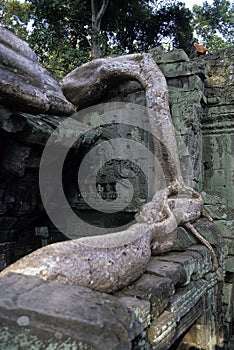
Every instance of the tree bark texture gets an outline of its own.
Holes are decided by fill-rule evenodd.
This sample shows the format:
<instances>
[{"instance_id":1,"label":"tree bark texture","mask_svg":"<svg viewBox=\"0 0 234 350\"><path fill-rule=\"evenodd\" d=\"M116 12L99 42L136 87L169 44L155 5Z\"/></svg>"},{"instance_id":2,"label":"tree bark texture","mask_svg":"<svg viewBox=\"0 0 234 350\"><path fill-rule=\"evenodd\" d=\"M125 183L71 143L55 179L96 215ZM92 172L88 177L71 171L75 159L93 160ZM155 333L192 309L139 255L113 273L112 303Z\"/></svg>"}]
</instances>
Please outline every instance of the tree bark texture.
<instances>
[{"instance_id":1,"label":"tree bark texture","mask_svg":"<svg viewBox=\"0 0 234 350\"><path fill-rule=\"evenodd\" d=\"M103 16L106 10L109 3L109 0L102 0L100 6L100 1L95 0L91 0L92 21L92 26L91 47L91 57L94 59L100 58L101 56L100 36L101 22Z\"/></svg>"}]
</instances>

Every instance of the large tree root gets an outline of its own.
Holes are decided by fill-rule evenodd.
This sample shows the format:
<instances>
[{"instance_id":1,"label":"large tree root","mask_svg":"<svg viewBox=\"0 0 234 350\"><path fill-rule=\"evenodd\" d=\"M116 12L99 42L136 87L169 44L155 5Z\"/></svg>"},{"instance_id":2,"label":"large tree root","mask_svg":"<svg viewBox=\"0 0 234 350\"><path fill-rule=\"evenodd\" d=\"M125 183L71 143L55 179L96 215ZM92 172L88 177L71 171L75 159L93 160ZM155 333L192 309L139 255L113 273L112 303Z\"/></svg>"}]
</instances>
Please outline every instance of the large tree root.
<instances>
[{"instance_id":1,"label":"large tree root","mask_svg":"<svg viewBox=\"0 0 234 350\"><path fill-rule=\"evenodd\" d=\"M145 90L146 102L149 111L148 116L154 140L155 154L161 164L166 180L166 188L156 192L152 200L143 207L137 218L138 224L123 232L117 232L108 236L89 237L56 244L42 248L40 253L35 252L17 262L6 270L28 274L38 275L46 279L56 279L65 283L85 286L100 291L113 291L128 284L141 275L149 260L151 252L150 248L157 250L157 244L161 245L165 251L169 251L176 238L175 233L178 225L183 225L188 229L209 249L213 262L214 271L218 269L218 260L210 243L190 224L204 214L203 202L200 194L185 184L182 178L175 134L169 108L167 84L164 76L149 54L135 54L119 57L98 59L83 65L67 75L61 82L63 93L71 102L79 108L87 107L98 102L108 89L121 80L137 80ZM108 240L109 245L105 246Z\"/></svg>"},{"instance_id":2,"label":"large tree root","mask_svg":"<svg viewBox=\"0 0 234 350\"><path fill-rule=\"evenodd\" d=\"M188 222L183 224L183 226L189 230L201 243L207 247L210 252L212 258L213 264L213 271L217 271L217 277L218 281L223 281L223 277L219 270L218 269L219 266L215 251L214 250L210 243L200 234L190 222Z\"/></svg>"},{"instance_id":3,"label":"large tree root","mask_svg":"<svg viewBox=\"0 0 234 350\"><path fill-rule=\"evenodd\" d=\"M189 230L197 239L209 249L213 262L213 271L216 271L218 268L218 261L214 250L210 243L200 234L190 222L186 222L188 223L184 223L183 226Z\"/></svg>"}]
</instances>

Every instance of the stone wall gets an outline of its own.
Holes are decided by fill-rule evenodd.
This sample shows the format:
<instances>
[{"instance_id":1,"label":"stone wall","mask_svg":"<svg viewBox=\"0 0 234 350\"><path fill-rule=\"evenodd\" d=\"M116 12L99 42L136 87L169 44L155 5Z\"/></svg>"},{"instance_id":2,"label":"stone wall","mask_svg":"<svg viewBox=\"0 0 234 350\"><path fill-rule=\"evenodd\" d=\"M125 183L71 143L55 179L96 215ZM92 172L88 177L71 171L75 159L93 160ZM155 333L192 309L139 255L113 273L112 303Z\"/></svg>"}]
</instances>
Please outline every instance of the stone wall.
<instances>
[{"instance_id":1,"label":"stone wall","mask_svg":"<svg viewBox=\"0 0 234 350\"><path fill-rule=\"evenodd\" d=\"M103 342L110 338L114 328L117 335L113 347L127 349L166 349L176 341L178 349L187 349L193 342L194 347L201 345L206 348L205 342L209 337L209 350L213 349L215 345L228 349L227 339L233 334L233 293L234 273L233 196L234 192L233 173L234 168L233 149L233 70L232 66L233 50L227 50L190 60L182 50L167 53L158 48L151 51L155 60L167 79L172 117L177 133L178 144L183 174L187 183L203 193L204 200L215 221L215 225L208 225L202 221L198 222L204 236L213 244L221 262L223 265L223 250L220 245L223 236L227 249L225 284L217 284L215 275L212 271L210 256L205 247L194 245L195 241L185 232L181 231L180 240L174 250L188 250L183 253L169 253L164 257L152 258L145 274L137 282L116 294L114 298L106 296L110 306L100 307L100 295L91 293L95 306L100 314L107 312L113 321L104 339L100 340L99 348L103 349ZM38 171L43 147L53 131L65 117L43 114L55 109L48 107L47 111L21 111L16 105L12 106L8 97L6 105L0 108L0 147L1 157L0 180L0 269L43 245L67 239L51 223L44 210L40 198L38 183ZM17 282L20 292L15 289L8 297L7 304L2 294L0 306L3 314L1 326L3 331L2 340L14 337L9 330L16 317L17 329L22 343L38 334L38 344L42 341L40 331L40 323L35 322L27 335L22 326L28 326L31 318L38 314L45 321L49 313L48 339L55 334L55 340L61 340L64 336L69 345L74 341L78 349L82 349L83 334L77 336L73 330L69 331L70 321L61 331L60 309L56 312L56 305L49 310L37 309L37 300L43 303L39 289L48 294L54 289L59 301L58 295L62 288L58 283L43 284L30 278L21 284L15 276L3 280L8 289ZM134 81L118 85L109 91L103 101L124 101L145 104L145 97L140 85ZM72 151L71 160L82 150L88 149L92 140L87 138ZM138 206L134 206L120 217L116 217L115 221L131 218ZM74 210L87 210L82 202L75 202L71 192L70 200ZM75 319L75 324L80 326L86 334L92 330L92 321L84 327L82 320ZM79 293L73 288L67 288L66 296L72 300L79 297ZM96 335L110 320L105 316L95 329ZM92 216L88 211L86 215L91 220L104 222L109 219ZM31 299L32 303L29 309L24 297L25 292ZM193 324L192 330L182 340L178 339ZM66 310L68 317L74 318L73 310ZM139 180L138 188L144 187L144 180ZM220 304L218 298L223 292L224 298ZM21 107L25 97L19 96ZM144 142L150 143L149 139L143 135ZM95 349L97 339L94 335L93 344ZM55 328L53 325L54 319L59 320ZM91 302L87 291L87 305ZM25 290L32 285L34 291ZM19 298L14 306L15 298L15 293ZM222 330L218 328L221 323L225 326ZM114 318L113 308L118 310ZM122 315L125 319L119 325ZM215 226L220 229L221 237ZM86 318L90 317L83 311ZM50 95L49 101L54 101ZM140 193L140 200L144 199Z\"/></svg>"},{"instance_id":2,"label":"stone wall","mask_svg":"<svg viewBox=\"0 0 234 350\"><path fill-rule=\"evenodd\" d=\"M190 60L182 51L178 50L174 53L164 53L157 49L152 51L153 56L167 78L173 121L176 128L187 146L193 165L193 173L190 178L193 182L194 187L201 191L207 208L211 214L224 239L227 253L226 263L226 282L223 289L226 308L224 319L225 331L228 336L233 332L233 327L234 263L234 138L234 97L233 88L234 84L233 73L233 64L234 48L222 50L215 53ZM179 146L179 150L183 158L183 150Z\"/></svg>"},{"instance_id":3,"label":"stone wall","mask_svg":"<svg viewBox=\"0 0 234 350\"><path fill-rule=\"evenodd\" d=\"M168 86L171 112L177 135L177 139L183 175L187 183L202 192L206 207L211 214L224 239L227 255L226 262L226 282L224 286L225 303L226 307L224 323L226 327L225 331L229 334L233 328L234 242L234 157L234 124L233 61L234 49L231 48L190 60L183 50L178 50L171 52L165 52L160 48L156 48L150 51L166 78ZM140 85L135 82L122 84L109 92L104 101L122 101L138 103L144 105L145 101L143 92Z\"/></svg>"}]
</instances>

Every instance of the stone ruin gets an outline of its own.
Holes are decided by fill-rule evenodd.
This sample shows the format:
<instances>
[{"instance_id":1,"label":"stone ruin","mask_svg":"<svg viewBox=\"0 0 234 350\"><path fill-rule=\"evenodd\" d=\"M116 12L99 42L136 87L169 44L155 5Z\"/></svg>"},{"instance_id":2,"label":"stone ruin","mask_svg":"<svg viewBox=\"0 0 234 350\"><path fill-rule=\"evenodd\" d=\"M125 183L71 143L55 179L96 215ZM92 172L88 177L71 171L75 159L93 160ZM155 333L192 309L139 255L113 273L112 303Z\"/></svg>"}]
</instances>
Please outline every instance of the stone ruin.
<instances>
[{"instance_id":1,"label":"stone ruin","mask_svg":"<svg viewBox=\"0 0 234 350\"><path fill-rule=\"evenodd\" d=\"M165 52L157 48L150 53L95 60L80 67L70 73L59 83L37 63L35 55L26 43L0 27L1 107L0 112L1 156L0 220L1 224L1 271L0 321L1 329L0 344L7 349L13 346L43 348L106 349L231 349L233 329L233 165L233 68L232 64L233 48L192 60L181 50ZM74 182L70 181L71 172L65 173L64 184L68 200L74 212L90 222L98 235L91 235L70 225L75 231L75 239L71 240L51 222L44 207L43 193L39 193L38 175L43 151L55 129L77 110L97 104L121 106L120 102L146 107L151 133L137 133L138 141L152 148L163 171L153 178L154 188L148 201L144 176L128 162L120 160L111 162L105 171L106 175L98 178L101 194L105 199L116 198L116 183L121 179L131 178L136 194L128 208L111 215L99 214L90 210L81 196L77 197ZM66 168L71 169L76 159L87 153L96 143L117 136L135 138L137 129L116 124L97 128L97 120L103 116L93 112L95 119L91 128L79 121L78 128L84 136L71 147ZM60 209L55 186L49 197L56 212ZM65 139L74 137L70 130L64 135L59 135L59 142L63 149ZM158 187L163 172L164 181L163 187ZM125 228L119 231L120 221ZM53 178L48 186L53 188Z\"/></svg>"}]
</instances>

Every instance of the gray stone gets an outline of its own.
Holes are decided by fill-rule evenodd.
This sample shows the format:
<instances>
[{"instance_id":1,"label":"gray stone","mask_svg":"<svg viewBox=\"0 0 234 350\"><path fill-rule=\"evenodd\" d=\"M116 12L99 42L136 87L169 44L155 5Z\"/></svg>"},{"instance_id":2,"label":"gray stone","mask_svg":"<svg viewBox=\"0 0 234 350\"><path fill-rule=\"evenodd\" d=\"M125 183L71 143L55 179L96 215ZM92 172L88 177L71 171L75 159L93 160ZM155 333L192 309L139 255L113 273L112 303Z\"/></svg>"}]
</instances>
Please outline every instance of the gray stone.
<instances>
[{"instance_id":1,"label":"gray stone","mask_svg":"<svg viewBox=\"0 0 234 350\"><path fill-rule=\"evenodd\" d=\"M1 328L8 325L8 332L1 332L0 339L1 348L8 349L10 340L13 347L16 341L18 346L22 346L23 338L27 345L27 349L32 340L31 337L34 336L34 341L42 346L54 344L60 345L67 342L74 345L76 349L90 349L101 350L105 349L122 350L131 350L131 342L129 336L131 318L126 307L115 298L109 295L92 291L90 289L65 285L52 281L44 281L37 277L32 277L11 273L1 278L0 305L0 322ZM15 332L15 340L11 338L12 330ZM57 350L61 347L55 347Z\"/></svg>"},{"instance_id":2,"label":"gray stone","mask_svg":"<svg viewBox=\"0 0 234 350\"><path fill-rule=\"evenodd\" d=\"M7 107L0 106L0 127L3 131L7 133L12 134L17 138L17 140L27 144L31 144L44 146L52 134L55 130L61 123L66 121L66 117L42 114L33 115L28 113L18 112L13 112ZM81 144L82 138L79 139L78 135L83 135L87 131L88 127L76 120L76 129L72 128L71 125L63 128L63 133L58 131L57 132L57 137L58 147L66 147L66 140L77 135L77 139L76 148ZM56 152L59 153L59 148Z\"/></svg>"},{"instance_id":3,"label":"gray stone","mask_svg":"<svg viewBox=\"0 0 234 350\"><path fill-rule=\"evenodd\" d=\"M144 274L144 275L135 282L134 283L119 291L114 294L118 297L124 297L129 296L137 298L144 300L149 301L151 305L151 318L158 317L164 310L167 306L169 302L170 298L174 292L174 286L172 282L169 278Z\"/></svg>"},{"instance_id":4,"label":"gray stone","mask_svg":"<svg viewBox=\"0 0 234 350\"><path fill-rule=\"evenodd\" d=\"M148 51L152 54L152 55L157 64L168 63L182 62L186 62L190 60L189 59L186 53L181 49L170 51L167 52L163 50L163 48L159 46Z\"/></svg>"},{"instance_id":5,"label":"gray stone","mask_svg":"<svg viewBox=\"0 0 234 350\"><path fill-rule=\"evenodd\" d=\"M118 298L120 302L124 304L128 309L130 311L131 317L131 324L130 333L131 339L133 339L140 335L144 330L146 328L149 326L151 319L151 306L149 301L143 300L138 299L133 297L120 297L122 298Z\"/></svg>"},{"instance_id":6,"label":"gray stone","mask_svg":"<svg viewBox=\"0 0 234 350\"><path fill-rule=\"evenodd\" d=\"M72 113L76 110L71 103L66 100L57 81L52 77L50 73L37 62L36 56L27 43L16 37L13 33L2 27L0 27L0 90L1 94L0 103L5 105L9 105L15 109L40 113L47 112L51 114L67 115Z\"/></svg>"},{"instance_id":7,"label":"gray stone","mask_svg":"<svg viewBox=\"0 0 234 350\"><path fill-rule=\"evenodd\" d=\"M180 254L170 253L169 253L164 256L162 256L158 257L158 260L164 262L178 263L182 266L186 276L186 278L183 284L184 285L186 285L191 281L192 275L198 271L197 268L197 263L196 258L198 257L193 257L192 254L190 254L186 252ZM183 276L184 278L184 273Z\"/></svg>"},{"instance_id":8,"label":"gray stone","mask_svg":"<svg viewBox=\"0 0 234 350\"><path fill-rule=\"evenodd\" d=\"M148 332L148 336L153 350L165 350L169 349L174 342L193 324L202 313L203 303L201 300L197 304L190 308L189 312L185 313L182 319L175 313L170 312L166 311L157 319L153 322L149 328Z\"/></svg>"},{"instance_id":9,"label":"gray stone","mask_svg":"<svg viewBox=\"0 0 234 350\"><path fill-rule=\"evenodd\" d=\"M205 64L202 65L201 62L197 63L198 62L192 62L188 61L190 62L182 62L167 64L166 63L160 64L160 68L167 79L168 78L172 78L176 77L185 76L197 75L205 79L206 75L205 68Z\"/></svg>"},{"instance_id":10,"label":"gray stone","mask_svg":"<svg viewBox=\"0 0 234 350\"><path fill-rule=\"evenodd\" d=\"M23 176L25 171L26 163L30 154L31 149L14 141L10 140L9 140L4 151L4 153L1 164L4 170L4 171L12 173L22 177Z\"/></svg>"},{"instance_id":11,"label":"gray stone","mask_svg":"<svg viewBox=\"0 0 234 350\"><path fill-rule=\"evenodd\" d=\"M160 317L155 319L150 326L148 330L148 336L153 349L156 350L164 350L169 348L169 347L173 342L176 327L177 323L177 318L175 314L170 312L166 310Z\"/></svg>"},{"instance_id":12,"label":"gray stone","mask_svg":"<svg viewBox=\"0 0 234 350\"><path fill-rule=\"evenodd\" d=\"M172 281L175 286L178 285L185 283L186 279L186 275L184 267L181 264L173 262L167 261L161 261L156 257L151 257L151 258L147 266L147 268L146 272L150 274L155 274L153 275L159 276L166 277L172 280Z\"/></svg>"},{"instance_id":13,"label":"gray stone","mask_svg":"<svg viewBox=\"0 0 234 350\"><path fill-rule=\"evenodd\" d=\"M224 247L224 240L221 233L216 225L205 218L200 218L199 221L198 219L194 225L194 226L198 231L202 233L202 234L211 244L215 246L218 251L222 252L222 247Z\"/></svg>"},{"instance_id":14,"label":"gray stone","mask_svg":"<svg viewBox=\"0 0 234 350\"><path fill-rule=\"evenodd\" d=\"M212 271L212 262L210 253L207 247L200 245L194 245L190 247L189 247L187 252L191 252L191 256L195 259L195 267L194 272L192 275L192 280L197 280L202 279L205 275L211 271Z\"/></svg>"},{"instance_id":15,"label":"gray stone","mask_svg":"<svg viewBox=\"0 0 234 350\"><path fill-rule=\"evenodd\" d=\"M183 227L179 226L177 230L177 239L174 246L173 246L171 250L174 251L181 251L185 250L192 245L196 243L196 240L192 234L187 231Z\"/></svg>"},{"instance_id":16,"label":"gray stone","mask_svg":"<svg viewBox=\"0 0 234 350\"><path fill-rule=\"evenodd\" d=\"M207 336L210 330L212 335L212 331L208 327L218 321L218 317L215 318L213 314L211 319L212 308L217 306L218 300L215 302L211 301L207 295L214 294L215 290L216 278L215 273L211 274L207 274L205 279L202 279L198 281L189 283L187 286L176 289L176 293L170 298L170 302L165 311L157 318L153 320L148 330L148 336L152 346L153 350L162 350L169 349L174 342L186 331L187 331L192 324L204 313L206 318L203 326L208 328ZM205 337L200 339L205 343ZM200 335L202 337L202 331Z\"/></svg>"}]
</instances>

